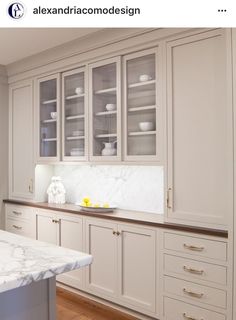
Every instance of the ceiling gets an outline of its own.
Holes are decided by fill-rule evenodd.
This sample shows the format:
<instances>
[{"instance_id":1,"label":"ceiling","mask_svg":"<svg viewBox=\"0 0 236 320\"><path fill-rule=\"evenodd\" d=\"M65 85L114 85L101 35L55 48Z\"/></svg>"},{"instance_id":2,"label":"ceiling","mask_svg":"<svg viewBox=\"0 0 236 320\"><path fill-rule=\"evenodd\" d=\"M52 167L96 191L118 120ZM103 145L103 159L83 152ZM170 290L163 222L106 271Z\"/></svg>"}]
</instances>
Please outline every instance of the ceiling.
<instances>
[{"instance_id":1,"label":"ceiling","mask_svg":"<svg viewBox=\"0 0 236 320\"><path fill-rule=\"evenodd\" d=\"M62 44L98 31L98 28L16 28L0 28L0 42L1 46L0 53L0 65L7 65L14 62L22 59L32 55L46 50Z\"/></svg>"}]
</instances>

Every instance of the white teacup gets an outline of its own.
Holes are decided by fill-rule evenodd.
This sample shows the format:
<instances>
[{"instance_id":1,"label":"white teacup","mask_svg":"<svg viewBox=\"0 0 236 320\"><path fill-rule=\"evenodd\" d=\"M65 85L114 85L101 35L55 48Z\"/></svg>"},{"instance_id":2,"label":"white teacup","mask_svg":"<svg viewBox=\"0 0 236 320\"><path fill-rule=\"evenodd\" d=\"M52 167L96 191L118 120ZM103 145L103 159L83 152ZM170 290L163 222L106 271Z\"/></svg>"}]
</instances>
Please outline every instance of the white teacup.
<instances>
[{"instance_id":1,"label":"white teacup","mask_svg":"<svg viewBox=\"0 0 236 320\"><path fill-rule=\"evenodd\" d=\"M50 114L52 119L56 119L57 117L57 112L51 112Z\"/></svg>"},{"instance_id":2,"label":"white teacup","mask_svg":"<svg viewBox=\"0 0 236 320\"><path fill-rule=\"evenodd\" d=\"M116 108L116 104L108 103L110 104L106 104L106 110L109 111L114 111Z\"/></svg>"},{"instance_id":3,"label":"white teacup","mask_svg":"<svg viewBox=\"0 0 236 320\"><path fill-rule=\"evenodd\" d=\"M75 90L75 92L77 95L82 94L83 94L84 90L83 87L77 87Z\"/></svg>"},{"instance_id":4,"label":"white teacup","mask_svg":"<svg viewBox=\"0 0 236 320\"><path fill-rule=\"evenodd\" d=\"M152 80L152 77L147 74L143 74L139 76L139 80L140 82L144 82L147 81Z\"/></svg>"}]
</instances>

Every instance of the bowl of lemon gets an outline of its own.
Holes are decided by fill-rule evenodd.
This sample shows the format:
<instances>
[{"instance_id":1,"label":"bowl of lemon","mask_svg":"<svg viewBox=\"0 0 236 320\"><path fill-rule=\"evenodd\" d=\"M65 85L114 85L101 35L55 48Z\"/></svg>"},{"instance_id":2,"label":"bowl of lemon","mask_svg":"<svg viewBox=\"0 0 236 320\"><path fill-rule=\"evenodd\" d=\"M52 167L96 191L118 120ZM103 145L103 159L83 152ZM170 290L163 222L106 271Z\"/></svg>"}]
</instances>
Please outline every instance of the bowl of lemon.
<instances>
[{"instance_id":1,"label":"bowl of lemon","mask_svg":"<svg viewBox=\"0 0 236 320\"><path fill-rule=\"evenodd\" d=\"M102 203L93 203L90 199L89 197L84 197L79 205L82 211L91 212L97 212L104 213L113 212L116 208L117 207L106 202Z\"/></svg>"}]
</instances>

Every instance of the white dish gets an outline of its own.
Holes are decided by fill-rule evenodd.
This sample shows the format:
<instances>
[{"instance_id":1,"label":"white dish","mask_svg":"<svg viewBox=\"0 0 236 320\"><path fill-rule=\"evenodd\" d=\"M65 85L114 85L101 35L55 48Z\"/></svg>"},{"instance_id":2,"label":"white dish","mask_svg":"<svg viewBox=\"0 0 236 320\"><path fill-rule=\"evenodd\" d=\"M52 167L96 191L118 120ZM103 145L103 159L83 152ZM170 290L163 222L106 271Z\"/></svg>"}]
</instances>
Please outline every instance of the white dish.
<instances>
[{"instance_id":1,"label":"white dish","mask_svg":"<svg viewBox=\"0 0 236 320\"><path fill-rule=\"evenodd\" d=\"M140 130L143 131L152 131L154 128L154 123L152 122L140 122L139 125Z\"/></svg>"},{"instance_id":2,"label":"white dish","mask_svg":"<svg viewBox=\"0 0 236 320\"><path fill-rule=\"evenodd\" d=\"M70 155L71 156L76 156L74 157L79 156L84 156L84 148L73 148L72 150L71 148Z\"/></svg>"},{"instance_id":3,"label":"white dish","mask_svg":"<svg viewBox=\"0 0 236 320\"><path fill-rule=\"evenodd\" d=\"M95 212L106 213L113 212L116 208L115 206L109 207L110 208L98 207L88 207L80 205L79 205L82 211L91 212Z\"/></svg>"},{"instance_id":4,"label":"white dish","mask_svg":"<svg viewBox=\"0 0 236 320\"><path fill-rule=\"evenodd\" d=\"M84 131L82 130L77 130L72 132L72 136L76 137L77 136L83 136L84 135Z\"/></svg>"},{"instance_id":5,"label":"white dish","mask_svg":"<svg viewBox=\"0 0 236 320\"><path fill-rule=\"evenodd\" d=\"M152 77L147 74L143 74L139 76L139 81L142 82L148 81L152 80Z\"/></svg>"},{"instance_id":6,"label":"white dish","mask_svg":"<svg viewBox=\"0 0 236 320\"><path fill-rule=\"evenodd\" d=\"M111 104L106 104L106 110L108 111L112 111L116 110L116 105L114 104L109 103Z\"/></svg>"}]
</instances>

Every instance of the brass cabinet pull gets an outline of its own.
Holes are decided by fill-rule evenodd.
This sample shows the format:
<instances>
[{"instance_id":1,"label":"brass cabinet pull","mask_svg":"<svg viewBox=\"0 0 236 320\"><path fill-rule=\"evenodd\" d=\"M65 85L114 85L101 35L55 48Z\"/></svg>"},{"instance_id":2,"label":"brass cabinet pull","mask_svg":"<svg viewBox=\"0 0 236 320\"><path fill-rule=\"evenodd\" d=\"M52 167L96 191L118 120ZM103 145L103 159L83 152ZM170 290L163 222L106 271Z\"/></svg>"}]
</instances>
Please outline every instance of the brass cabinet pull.
<instances>
[{"instance_id":1,"label":"brass cabinet pull","mask_svg":"<svg viewBox=\"0 0 236 320\"><path fill-rule=\"evenodd\" d=\"M33 180L31 177L30 182L28 188L30 193L33 193Z\"/></svg>"},{"instance_id":2,"label":"brass cabinet pull","mask_svg":"<svg viewBox=\"0 0 236 320\"><path fill-rule=\"evenodd\" d=\"M196 274L202 275L204 272L204 270L200 270L185 266L183 266L184 271L191 273Z\"/></svg>"},{"instance_id":3,"label":"brass cabinet pull","mask_svg":"<svg viewBox=\"0 0 236 320\"><path fill-rule=\"evenodd\" d=\"M52 222L55 223L59 223L59 220L52 219Z\"/></svg>"},{"instance_id":4,"label":"brass cabinet pull","mask_svg":"<svg viewBox=\"0 0 236 320\"><path fill-rule=\"evenodd\" d=\"M117 233L117 232L113 230L113 235L116 235Z\"/></svg>"},{"instance_id":5,"label":"brass cabinet pull","mask_svg":"<svg viewBox=\"0 0 236 320\"><path fill-rule=\"evenodd\" d=\"M183 315L184 319L191 320L205 320L203 318L199 319L196 318L191 316L187 315L188 314L184 312Z\"/></svg>"},{"instance_id":6,"label":"brass cabinet pull","mask_svg":"<svg viewBox=\"0 0 236 320\"><path fill-rule=\"evenodd\" d=\"M167 207L168 209L172 209L170 197L170 194L172 190L171 188L168 188L167 193L167 201L166 199L167 203Z\"/></svg>"},{"instance_id":7,"label":"brass cabinet pull","mask_svg":"<svg viewBox=\"0 0 236 320\"><path fill-rule=\"evenodd\" d=\"M185 249L188 249L192 251L203 251L204 249L204 247L200 247L192 245L189 245L185 243L183 245Z\"/></svg>"},{"instance_id":8,"label":"brass cabinet pull","mask_svg":"<svg viewBox=\"0 0 236 320\"><path fill-rule=\"evenodd\" d=\"M202 293L197 293L190 290L188 290L185 288L183 288L183 292L186 294L190 295L190 296L198 298L202 298L204 294Z\"/></svg>"},{"instance_id":9,"label":"brass cabinet pull","mask_svg":"<svg viewBox=\"0 0 236 320\"><path fill-rule=\"evenodd\" d=\"M23 213L18 211L14 211L12 212L16 215L21 215Z\"/></svg>"},{"instance_id":10,"label":"brass cabinet pull","mask_svg":"<svg viewBox=\"0 0 236 320\"><path fill-rule=\"evenodd\" d=\"M12 225L15 229L20 230L23 228L21 227L16 225Z\"/></svg>"},{"instance_id":11,"label":"brass cabinet pull","mask_svg":"<svg viewBox=\"0 0 236 320\"><path fill-rule=\"evenodd\" d=\"M119 231L115 234L117 234L118 237L121 233Z\"/></svg>"}]
</instances>

